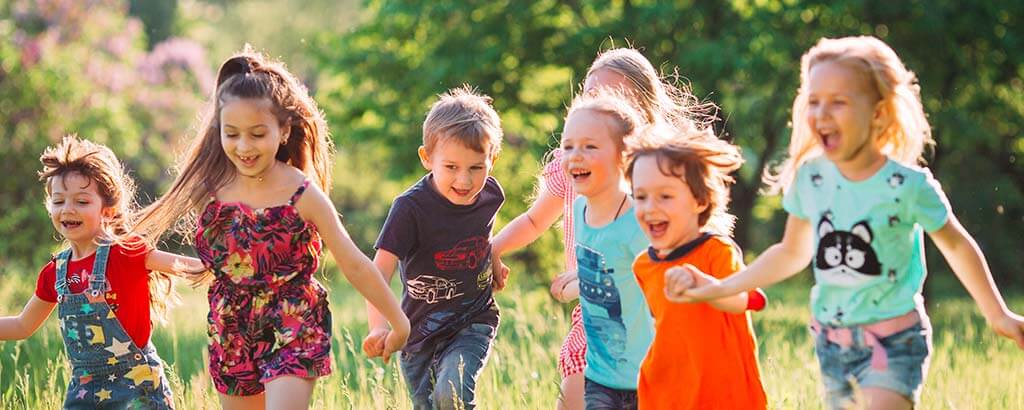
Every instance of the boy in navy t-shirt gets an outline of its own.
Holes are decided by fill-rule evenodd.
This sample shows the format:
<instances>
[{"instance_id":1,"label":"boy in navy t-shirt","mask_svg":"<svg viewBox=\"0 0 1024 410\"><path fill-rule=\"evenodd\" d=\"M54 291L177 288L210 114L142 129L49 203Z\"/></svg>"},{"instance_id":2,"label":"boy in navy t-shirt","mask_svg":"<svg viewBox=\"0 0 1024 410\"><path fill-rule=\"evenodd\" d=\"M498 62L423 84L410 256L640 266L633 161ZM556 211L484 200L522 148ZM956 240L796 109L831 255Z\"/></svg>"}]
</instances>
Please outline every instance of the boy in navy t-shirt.
<instances>
[{"instance_id":1,"label":"boy in navy t-shirt","mask_svg":"<svg viewBox=\"0 0 1024 410\"><path fill-rule=\"evenodd\" d=\"M504 200L503 188L489 174L501 144L502 132L498 115L490 105L491 99L476 93L467 86L444 93L432 107L423 125L423 144L418 150L422 165L430 172L395 199L375 246L378 250L373 261L388 282L400 263L403 285L402 308L411 323L410 338L401 355L401 369L416 409L475 408L475 383L487 358L499 320L498 308L493 298L489 239L496 215ZM388 331L387 322L372 305L368 305L370 332L362 345L369 357L380 356Z\"/></svg>"}]
</instances>

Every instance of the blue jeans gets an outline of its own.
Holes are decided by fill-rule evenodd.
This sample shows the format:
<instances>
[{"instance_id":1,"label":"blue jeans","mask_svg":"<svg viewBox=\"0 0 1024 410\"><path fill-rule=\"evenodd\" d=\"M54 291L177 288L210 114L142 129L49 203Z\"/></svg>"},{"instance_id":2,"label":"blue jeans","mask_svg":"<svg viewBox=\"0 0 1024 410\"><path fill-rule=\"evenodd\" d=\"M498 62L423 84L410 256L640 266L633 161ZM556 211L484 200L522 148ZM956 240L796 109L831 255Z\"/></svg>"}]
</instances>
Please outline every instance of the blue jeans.
<instances>
[{"instance_id":1,"label":"blue jeans","mask_svg":"<svg viewBox=\"0 0 1024 410\"><path fill-rule=\"evenodd\" d=\"M402 352L400 364L415 410L422 410L463 408L470 410L475 409L475 384L487 359L496 331L495 327L486 324L474 323L466 327L444 342L423 346L423 350L413 353Z\"/></svg>"},{"instance_id":2,"label":"blue jeans","mask_svg":"<svg viewBox=\"0 0 1024 410\"><path fill-rule=\"evenodd\" d=\"M584 387L584 401L586 410L599 410L638 409L637 390L626 390L611 388L595 382L587 378Z\"/></svg>"},{"instance_id":3,"label":"blue jeans","mask_svg":"<svg viewBox=\"0 0 1024 410\"><path fill-rule=\"evenodd\" d=\"M826 405L831 409L843 408L852 398L853 388L851 381L855 381L861 388L869 387L886 389L900 394L915 404L919 403L921 390L927 370L932 349L930 325L925 317L923 322L879 340L888 357L888 366L884 369L876 369L871 366L872 347L865 344L861 328L853 328L853 345L845 348L827 340L824 333L815 335L816 351L821 369L825 390Z\"/></svg>"}]
</instances>

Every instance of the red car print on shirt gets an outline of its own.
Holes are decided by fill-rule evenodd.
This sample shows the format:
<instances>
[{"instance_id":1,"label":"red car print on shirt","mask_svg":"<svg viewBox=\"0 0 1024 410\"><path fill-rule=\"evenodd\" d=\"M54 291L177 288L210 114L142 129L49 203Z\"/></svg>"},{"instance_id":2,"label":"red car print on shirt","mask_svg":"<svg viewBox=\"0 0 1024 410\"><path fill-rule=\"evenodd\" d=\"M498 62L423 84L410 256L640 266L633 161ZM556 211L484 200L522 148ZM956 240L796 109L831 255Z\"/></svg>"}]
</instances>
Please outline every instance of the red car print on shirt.
<instances>
[{"instance_id":1,"label":"red car print on shirt","mask_svg":"<svg viewBox=\"0 0 1024 410\"><path fill-rule=\"evenodd\" d=\"M450 300L462 295L464 293L457 293L457 287L461 282L434 276L426 275L421 275L406 282L409 296L414 299L422 300L429 304L437 303L440 300Z\"/></svg>"},{"instance_id":2,"label":"red car print on shirt","mask_svg":"<svg viewBox=\"0 0 1024 410\"><path fill-rule=\"evenodd\" d=\"M478 236L460 241L451 249L434 253L435 264L438 269L443 270L475 269L483 262L487 255L489 244L486 237Z\"/></svg>"}]
</instances>

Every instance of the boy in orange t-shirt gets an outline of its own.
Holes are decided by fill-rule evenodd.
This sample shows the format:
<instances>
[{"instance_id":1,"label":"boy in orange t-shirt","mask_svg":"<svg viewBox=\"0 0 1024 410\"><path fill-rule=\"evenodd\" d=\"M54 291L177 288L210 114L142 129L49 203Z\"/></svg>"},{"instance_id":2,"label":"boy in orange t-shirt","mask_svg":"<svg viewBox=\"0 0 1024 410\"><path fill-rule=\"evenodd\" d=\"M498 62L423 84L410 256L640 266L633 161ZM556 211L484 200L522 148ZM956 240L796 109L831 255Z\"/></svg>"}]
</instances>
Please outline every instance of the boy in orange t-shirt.
<instances>
[{"instance_id":1,"label":"boy in orange t-shirt","mask_svg":"<svg viewBox=\"0 0 1024 410\"><path fill-rule=\"evenodd\" d=\"M667 294L666 282L702 283L727 277L743 267L740 252L729 238L734 218L725 212L728 196L729 173L741 165L742 159L736 146L707 135L647 135L632 142L628 176L631 180L638 221L651 242L651 247L637 256L632 268L655 319L656 336L641 366L638 387L639 409L765 409L767 404L757 365L755 336L746 310L761 310L766 300L760 290L696 304L674 303L680 295ZM694 276L680 267L689 263L712 276ZM677 134L687 131L673 130Z\"/></svg>"}]
</instances>

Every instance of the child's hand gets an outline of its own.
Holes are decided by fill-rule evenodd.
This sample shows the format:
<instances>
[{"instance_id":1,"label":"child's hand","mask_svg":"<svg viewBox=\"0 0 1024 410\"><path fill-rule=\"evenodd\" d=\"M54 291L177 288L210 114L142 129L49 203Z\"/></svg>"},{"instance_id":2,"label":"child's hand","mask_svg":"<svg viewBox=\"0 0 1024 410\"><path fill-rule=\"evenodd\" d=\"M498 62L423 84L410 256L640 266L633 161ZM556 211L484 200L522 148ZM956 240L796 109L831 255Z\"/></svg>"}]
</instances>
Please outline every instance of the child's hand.
<instances>
[{"instance_id":1,"label":"child's hand","mask_svg":"<svg viewBox=\"0 0 1024 410\"><path fill-rule=\"evenodd\" d=\"M1007 337L1013 340L1018 344L1019 348L1024 349L1024 317L1011 312L1005 312L1002 316L990 321L990 325L996 333L1002 336Z\"/></svg>"},{"instance_id":2,"label":"child's hand","mask_svg":"<svg viewBox=\"0 0 1024 410\"><path fill-rule=\"evenodd\" d=\"M578 297L579 293L578 280L576 272L563 272L553 279L550 289L552 296L557 300L563 303L568 303Z\"/></svg>"},{"instance_id":3,"label":"child's hand","mask_svg":"<svg viewBox=\"0 0 1024 410\"><path fill-rule=\"evenodd\" d=\"M368 335L364 338L362 347L365 354L370 358L382 356L385 348L385 341L391 332L389 328L383 327L378 327L370 330Z\"/></svg>"},{"instance_id":4,"label":"child's hand","mask_svg":"<svg viewBox=\"0 0 1024 410\"><path fill-rule=\"evenodd\" d=\"M405 346L410 333L410 326L407 318L403 323L399 324L389 332L387 334L384 343L383 353L381 355L385 364L389 362L391 354L400 350Z\"/></svg>"},{"instance_id":5,"label":"child's hand","mask_svg":"<svg viewBox=\"0 0 1024 410\"><path fill-rule=\"evenodd\" d=\"M492 261L492 287L494 291L502 291L506 286L510 270L506 265L502 263L500 257L495 255Z\"/></svg>"},{"instance_id":6,"label":"child's hand","mask_svg":"<svg viewBox=\"0 0 1024 410\"><path fill-rule=\"evenodd\" d=\"M664 293L667 300L671 302L678 303L684 303L683 296L688 290L696 285L695 273L691 273L695 268L688 264L672 267L666 270L664 275L665 283Z\"/></svg>"}]
</instances>

